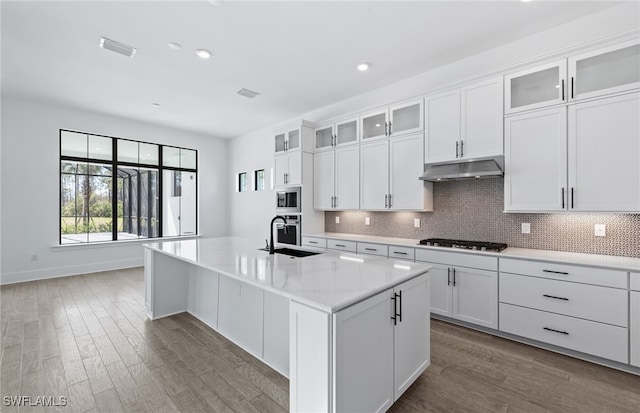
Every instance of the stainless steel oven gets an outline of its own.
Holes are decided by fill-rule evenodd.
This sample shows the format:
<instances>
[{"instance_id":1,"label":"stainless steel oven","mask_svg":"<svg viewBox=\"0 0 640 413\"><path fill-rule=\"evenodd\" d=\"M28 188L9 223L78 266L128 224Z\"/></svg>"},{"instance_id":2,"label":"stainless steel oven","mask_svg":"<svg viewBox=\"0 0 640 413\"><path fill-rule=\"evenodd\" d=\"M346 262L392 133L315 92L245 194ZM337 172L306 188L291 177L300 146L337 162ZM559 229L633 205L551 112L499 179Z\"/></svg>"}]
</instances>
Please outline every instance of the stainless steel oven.
<instances>
[{"instance_id":1,"label":"stainless steel oven","mask_svg":"<svg viewBox=\"0 0 640 413\"><path fill-rule=\"evenodd\" d=\"M277 234L277 240L276 242L285 244L296 245L301 245L301 230L300 215L285 215L286 221L287 219L287 224L283 224L282 222L276 222Z\"/></svg>"},{"instance_id":2,"label":"stainless steel oven","mask_svg":"<svg viewBox=\"0 0 640 413\"><path fill-rule=\"evenodd\" d=\"M276 214L301 213L301 187L291 187L286 189L276 190Z\"/></svg>"}]
</instances>

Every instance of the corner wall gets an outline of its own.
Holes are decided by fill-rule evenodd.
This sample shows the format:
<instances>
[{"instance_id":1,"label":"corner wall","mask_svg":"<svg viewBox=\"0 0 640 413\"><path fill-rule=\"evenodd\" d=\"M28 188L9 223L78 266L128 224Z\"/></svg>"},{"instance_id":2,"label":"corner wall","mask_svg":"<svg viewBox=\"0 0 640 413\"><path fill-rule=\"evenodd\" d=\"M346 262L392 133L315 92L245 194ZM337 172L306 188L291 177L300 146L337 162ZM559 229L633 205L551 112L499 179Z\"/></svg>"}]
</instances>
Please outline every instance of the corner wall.
<instances>
[{"instance_id":1,"label":"corner wall","mask_svg":"<svg viewBox=\"0 0 640 413\"><path fill-rule=\"evenodd\" d=\"M59 128L165 144L170 144L197 149L199 157L199 219L199 233L204 236L222 236L227 234L227 206L225 194L227 190L227 141L217 138L111 116L2 96L1 205L1 284L143 265L143 242L98 244L87 246L54 248L59 242Z\"/></svg>"}]
</instances>

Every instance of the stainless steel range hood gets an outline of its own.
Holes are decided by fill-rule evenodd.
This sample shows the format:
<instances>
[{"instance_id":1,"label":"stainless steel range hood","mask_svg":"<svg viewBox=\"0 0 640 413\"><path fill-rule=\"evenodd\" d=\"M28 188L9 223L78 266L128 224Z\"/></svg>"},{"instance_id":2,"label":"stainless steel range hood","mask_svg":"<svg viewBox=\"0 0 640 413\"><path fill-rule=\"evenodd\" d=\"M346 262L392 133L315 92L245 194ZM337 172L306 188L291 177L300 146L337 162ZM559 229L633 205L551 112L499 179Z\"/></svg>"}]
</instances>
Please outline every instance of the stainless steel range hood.
<instances>
[{"instance_id":1,"label":"stainless steel range hood","mask_svg":"<svg viewBox=\"0 0 640 413\"><path fill-rule=\"evenodd\" d=\"M418 178L421 180L436 182L452 180L483 178L500 178L504 176L504 156L495 156L493 157L488 157L432 163L425 164L424 174Z\"/></svg>"}]
</instances>

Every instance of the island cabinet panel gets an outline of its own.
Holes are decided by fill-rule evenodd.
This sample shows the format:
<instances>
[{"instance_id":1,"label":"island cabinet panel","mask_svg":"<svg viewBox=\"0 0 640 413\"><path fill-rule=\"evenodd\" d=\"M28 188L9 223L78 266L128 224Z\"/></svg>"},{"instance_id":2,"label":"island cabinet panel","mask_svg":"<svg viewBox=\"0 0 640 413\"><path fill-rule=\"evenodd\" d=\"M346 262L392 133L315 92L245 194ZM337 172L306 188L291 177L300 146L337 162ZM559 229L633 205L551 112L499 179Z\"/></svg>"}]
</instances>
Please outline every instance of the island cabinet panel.
<instances>
[{"instance_id":1,"label":"island cabinet panel","mask_svg":"<svg viewBox=\"0 0 640 413\"><path fill-rule=\"evenodd\" d=\"M636 367L640 367L640 273L630 273L630 289L631 287L630 296L630 344L631 348L630 355L630 363Z\"/></svg>"},{"instance_id":2,"label":"island cabinet panel","mask_svg":"<svg viewBox=\"0 0 640 413\"><path fill-rule=\"evenodd\" d=\"M148 294L145 300L148 315L151 320L180 313L187 310L189 265L183 261L177 260L162 254L156 254L152 252L145 255L145 276L146 280L145 285Z\"/></svg>"},{"instance_id":3,"label":"island cabinet panel","mask_svg":"<svg viewBox=\"0 0 640 413\"><path fill-rule=\"evenodd\" d=\"M329 313L315 309L292 300L289 307L290 315L290 332L289 336L290 356L290 412L331 412L330 370L331 362L330 353L331 321Z\"/></svg>"},{"instance_id":4,"label":"island cabinet panel","mask_svg":"<svg viewBox=\"0 0 640 413\"><path fill-rule=\"evenodd\" d=\"M219 283L219 297L218 330L239 346L262 359L263 333L263 290L220 274Z\"/></svg>"},{"instance_id":5,"label":"island cabinet panel","mask_svg":"<svg viewBox=\"0 0 640 413\"><path fill-rule=\"evenodd\" d=\"M289 374L289 299L264 290L264 333L263 360L272 367L287 378Z\"/></svg>"},{"instance_id":6,"label":"island cabinet panel","mask_svg":"<svg viewBox=\"0 0 640 413\"><path fill-rule=\"evenodd\" d=\"M200 267L190 266L189 274L188 291L189 297L187 310L196 317L212 328L217 328L218 308L218 288L219 276L216 272Z\"/></svg>"}]
</instances>

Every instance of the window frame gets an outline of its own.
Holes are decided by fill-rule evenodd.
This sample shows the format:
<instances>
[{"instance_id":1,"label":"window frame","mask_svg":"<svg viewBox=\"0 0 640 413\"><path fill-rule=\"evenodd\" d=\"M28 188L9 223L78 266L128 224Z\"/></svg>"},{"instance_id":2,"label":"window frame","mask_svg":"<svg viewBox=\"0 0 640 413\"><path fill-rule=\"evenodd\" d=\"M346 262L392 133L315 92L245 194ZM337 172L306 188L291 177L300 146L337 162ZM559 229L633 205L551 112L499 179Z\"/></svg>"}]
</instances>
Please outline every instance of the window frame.
<instances>
[{"instance_id":1,"label":"window frame","mask_svg":"<svg viewBox=\"0 0 640 413\"><path fill-rule=\"evenodd\" d=\"M58 181L59 191L58 214L58 246L83 245L93 245L111 242L123 242L130 241L134 239L118 239L118 168L122 167L135 168L142 170L157 170L157 186L158 203L157 208L158 230L158 236L141 238L139 234L137 240L161 239L166 237L163 234L164 221L163 217L164 211L163 172L167 170L177 172L184 172L195 173L195 234L180 235L182 234L166 236L171 238L180 237L191 237L199 235L199 221L198 150L190 148L132 139L60 128L59 133L59 142ZM111 191L112 195L111 200L112 217L111 226L111 239L103 241L90 241L74 243L62 243L62 203L63 199L62 178L62 165L64 161L99 164L111 168L112 174ZM62 154L62 137L64 132L74 133L111 139L112 149L112 156L110 160L90 158L87 151L87 157L66 156ZM118 161L118 144L119 140L134 142L138 144L146 144L158 146L158 161L157 165L147 163L135 162ZM163 153L165 147L191 151L195 152L195 168L187 168L167 166L163 166ZM141 197L138 195L138 202Z\"/></svg>"}]
</instances>

